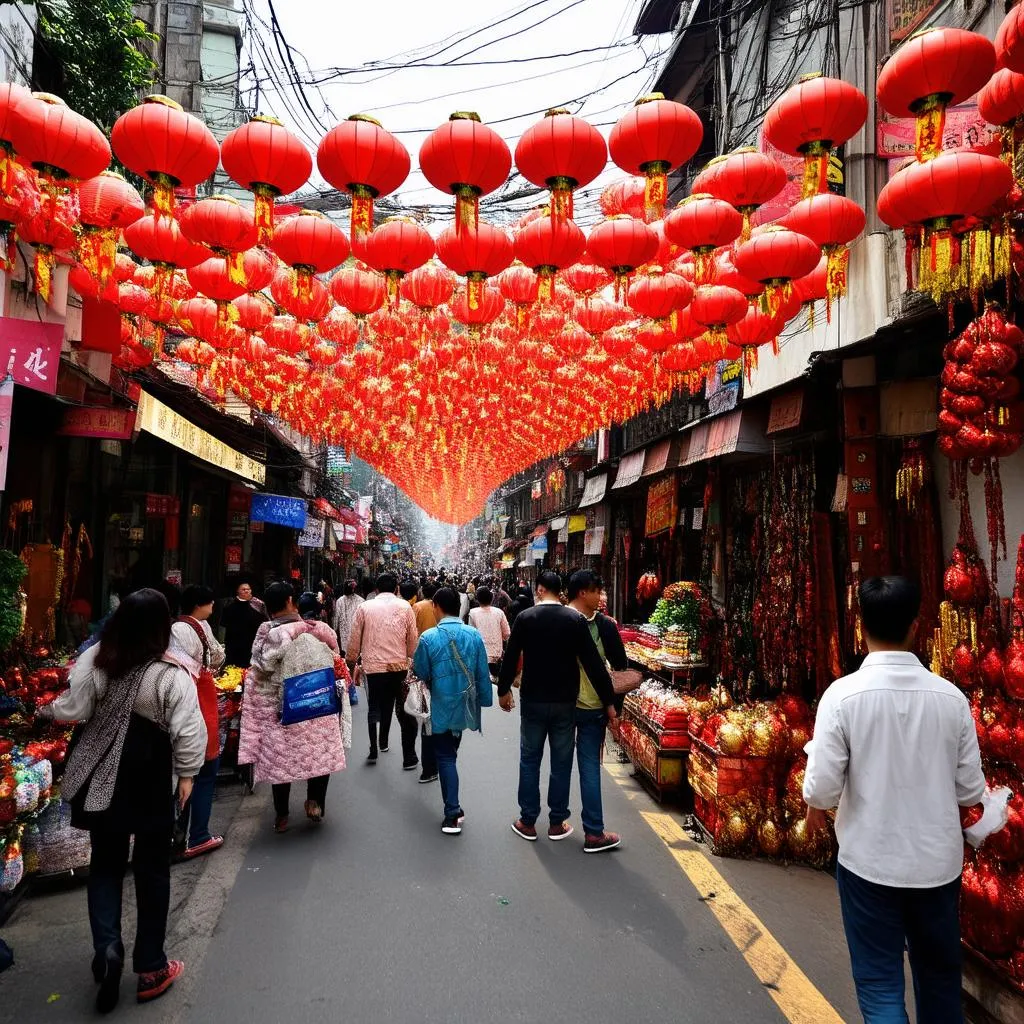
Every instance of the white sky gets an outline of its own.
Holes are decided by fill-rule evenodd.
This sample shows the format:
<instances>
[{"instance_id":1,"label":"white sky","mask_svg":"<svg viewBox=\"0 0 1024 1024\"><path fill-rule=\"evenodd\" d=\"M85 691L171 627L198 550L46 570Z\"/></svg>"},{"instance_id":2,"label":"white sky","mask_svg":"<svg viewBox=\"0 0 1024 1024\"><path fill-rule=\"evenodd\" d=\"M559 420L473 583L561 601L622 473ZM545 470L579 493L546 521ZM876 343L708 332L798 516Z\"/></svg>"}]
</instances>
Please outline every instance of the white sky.
<instances>
[{"instance_id":1,"label":"white sky","mask_svg":"<svg viewBox=\"0 0 1024 1024\"><path fill-rule=\"evenodd\" d=\"M569 107L608 134L611 124L651 86L670 36L635 38L630 35L644 0L478 0L471 4L438 3L434 0L403 0L355 5L342 0L273 0L277 16L303 79L325 77L333 67L358 68L373 62L403 65L401 69L368 69L305 90L312 107L328 127L355 112L371 113L399 136L412 155L413 173L398 195L407 204L452 202L429 186L416 170L418 148L429 133L457 110L475 110L505 138L513 151L519 135L542 116L544 110L593 92L582 107ZM265 81L260 86L259 108L273 113L312 144L323 132L300 116L295 94ZM555 59L488 66L415 68L404 65L424 58L477 28L481 32L430 60L435 64L465 56L465 61L506 61L622 44L616 48ZM578 199L577 219L587 227L596 220L600 184ZM242 65L251 57L260 76L267 79L266 59L247 41ZM268 0L245 0L256 16L270 23ZM600 181L605 183L621 173L612 164ZM266 46L279 70L282 65L270 40ZM536 204L535 199L516 203L522 211Z\"/></svg>"}]
</instances>

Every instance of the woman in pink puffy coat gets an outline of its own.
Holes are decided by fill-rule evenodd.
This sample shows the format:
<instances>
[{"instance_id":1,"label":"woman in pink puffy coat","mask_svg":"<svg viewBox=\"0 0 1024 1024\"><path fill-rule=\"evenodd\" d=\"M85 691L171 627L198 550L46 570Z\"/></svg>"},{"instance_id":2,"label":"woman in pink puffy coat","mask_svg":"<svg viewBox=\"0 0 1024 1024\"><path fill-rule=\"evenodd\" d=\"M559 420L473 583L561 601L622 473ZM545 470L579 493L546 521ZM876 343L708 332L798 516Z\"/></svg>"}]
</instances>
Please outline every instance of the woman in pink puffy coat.
<instances>
[{"instance_id":1,"label":"woman in pink puffy coat","mask_svg":"<svg viewBox=\"0 0 1024 1024\"><path fill-rule=\"evenodd\" d=\"M319 824L324 814L326 790L331 774L346 767L340 716L331 715L286 726L280 724L282 702L281 681L278 671L288 645L307 632L325 644L336 659L339 653L336 635L327 623L303 620L297 612L292 585L283 582L271 585L263 597L272 620L260 626L253 646L252 659L243 697L238 764L254 764L254 783L266 782L272 785L275 813L275 832L285 832L288 827L291 782L306 781L305 813L312 823ZM322 666L300 666L300 672Z\"/></svg>"}]
</instances>

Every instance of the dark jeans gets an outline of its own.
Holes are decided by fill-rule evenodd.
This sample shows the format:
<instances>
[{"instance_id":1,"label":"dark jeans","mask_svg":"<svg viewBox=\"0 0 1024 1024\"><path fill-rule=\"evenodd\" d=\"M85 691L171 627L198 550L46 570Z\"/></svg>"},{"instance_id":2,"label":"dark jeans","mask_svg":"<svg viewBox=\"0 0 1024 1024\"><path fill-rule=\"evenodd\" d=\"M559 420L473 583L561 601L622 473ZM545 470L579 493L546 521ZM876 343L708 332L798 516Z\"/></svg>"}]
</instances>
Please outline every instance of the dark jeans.
<instances>
[{"instance_id":1,"label":"dark jeans","mask_svg":"<svg viewBox=\"0 0 1024 1024\"><path fill-rule=\"evenodd\" d=\"M423 777L430 777L439 774L438 763L433 741L433 735L427 735L425 724L421 729L421 773Z\"/></svg>"},{"instance_id":2,"label":"dark jeans","mask_svg":"<svg viewBox=\"0 0 1024 1024\"><path fill-rule=\"evenodd\" d=\"M540 814L540 769L546 740L550 748L550 776L547 797L551 824L560 824L569 818L569 799L573 753L575 742L575 708L574 704L524 702L521 706L521 758L518 796L522 823L533 826Z\"/></svg>"},{"instance_id":3,"label":"dark jeans","mask_svg":"<svg viewBox=\"0 0 1024 1024\"><path fill-rule=\"evenodd\" d=\"M604 709L591 710L576 708L576 752L580 783L582 809L581 818L586 835L601 836L604 832L604 827L601 784L601 763L608 715Z\"/></svg>"},{"instance_id":4,"label":"dark jeans","mask_svg":"<svg viewBox=\"0 0 1024 1024\"><path fill-rule=\"evenodd\" d=\"M368 727L371 753L378 750L378 722L380 746L388 746L393 713L397 716L401 733L403 757L406 762L416 761L416 749L417 721L404 711L403 685L407 677L407 671L367 674L368 700Z\"/></svg>"},{"instance_id":5,"label":"dark jeans","mask_svg":"<svg viewBox=\"0 0 1024 1024\"><path fill-rule=\"evenodd\" d=\"M865 880L839 864L837 874L842 913L859 1005L865 1024L905 1024L908 1020L904 997L904 947L908 950L919 1024L962 1024L961 989L961 952L959 910L960 879L940 887L923 889L887 887Z\"/></svg>"},{"instance_id":6,"label":"dark jeans","mask_svg":"<svg viewBox=\"0 0 1024 1024\"><path fill-rule=\"evenodd\" d=\"M137 973L147 973L165 968L167 961L164 946L170 895L171 828L169 821L167 831L136 832L132 862L137 908L137 926L132 968ZM102 953L113 943L123 949L121 922L123 884L129 857L129 833L90 830L91 858L87 888L89 917L95 952Z\"/></svg>"},{"instance_id":7,"label":"dark jeans","mask_svg":"<svg viewBox=\"0 0 1024 1024\"><path fill-rule=\"evenodd\" d=\"M210 839L211 835L209 825L220 758L218 756L205 762L199 773L195 776L192 793L189 803L190 817L188 846L194 847Z\"/></svg>"},{"instance_id":8,"label":"dark jeans","mask_svg":"<svg viewBox=\"0 0 1024 1024\"><path fill-rule=\"evenodd\" d=\"M330 776L325 775L308 779L306 785L306 799L317 802L323 811L325 811L325 799ZM291 783L272 784L272 791L275 813L279 817L287 817L289 813L289 804L291 788Z\"/></svg>"},{"instance_id":9,"label":"dark jeans","mask_svg":"<svg viewBox=\"0 0 1024 1024\"><path fill-rule=\"evenodd\" d=\"M457 770L457 755L462 735L448 731L432 735L429 743L436 761L444 807L445 818L456 818L463 813L459 796L459 778Z\"/></svg>"}]
</instances>

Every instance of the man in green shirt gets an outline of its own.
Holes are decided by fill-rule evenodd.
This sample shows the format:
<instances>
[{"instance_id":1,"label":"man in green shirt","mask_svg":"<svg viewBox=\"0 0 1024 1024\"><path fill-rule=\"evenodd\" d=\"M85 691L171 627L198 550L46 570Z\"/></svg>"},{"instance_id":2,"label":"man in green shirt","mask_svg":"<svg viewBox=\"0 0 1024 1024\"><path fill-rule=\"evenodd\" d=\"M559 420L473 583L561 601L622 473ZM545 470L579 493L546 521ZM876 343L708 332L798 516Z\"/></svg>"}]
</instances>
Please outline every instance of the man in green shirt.
<instances>
[{"instance_id":1,"label":"man in green shirt","mask_svg":"<svg viewBox=\"0 0 1024 1024\"><path fill-rule=\"evenodd\" d=\"M580 669L580 687L576 705L576 751L582 802L582 822L585 834L584 853L603 852L617 848L622 841L619 835L605 831L601 789L601 767L608 713L581 664ZM619 670L627 667L625 650L614 621L599 612L603 585L599 576L587 569L575 573L570 577L567 594L569 605L586 619L601 658Z\"/></svg>"}]
</instances>

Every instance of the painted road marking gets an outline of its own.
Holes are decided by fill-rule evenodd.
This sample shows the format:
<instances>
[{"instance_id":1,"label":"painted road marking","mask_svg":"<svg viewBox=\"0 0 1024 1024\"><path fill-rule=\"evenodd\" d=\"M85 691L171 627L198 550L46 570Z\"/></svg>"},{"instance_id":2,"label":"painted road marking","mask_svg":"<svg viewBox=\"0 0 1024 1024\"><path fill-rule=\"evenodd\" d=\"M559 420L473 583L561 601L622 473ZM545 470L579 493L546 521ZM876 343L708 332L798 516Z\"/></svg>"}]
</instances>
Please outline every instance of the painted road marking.
<instances>
[{"instance_id":1,"label":"painted road marking","mask_svg":"<svg viewBox=\"0 0 1024 1024\"><path fill-rule=\"evenodd\" d=\"M790 1024L845 1024L842 1017L797 965L757 916L741 899L709 860L701 847L690 838L670 813L641 810L639 814L664 843L679 866ZM630 765L606 764L605 769L631 799L643 790L626 783L632 778Z\"/></svg>"}]
</instances>

